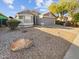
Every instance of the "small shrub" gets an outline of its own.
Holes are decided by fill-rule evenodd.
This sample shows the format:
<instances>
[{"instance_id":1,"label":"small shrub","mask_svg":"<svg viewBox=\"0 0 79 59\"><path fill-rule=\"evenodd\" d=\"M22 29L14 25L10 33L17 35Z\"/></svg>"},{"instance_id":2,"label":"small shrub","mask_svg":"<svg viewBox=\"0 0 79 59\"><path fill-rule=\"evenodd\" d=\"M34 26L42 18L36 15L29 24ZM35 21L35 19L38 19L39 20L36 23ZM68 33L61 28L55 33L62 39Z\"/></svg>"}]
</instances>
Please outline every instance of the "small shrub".
<instances>
[{"instance_id":1,"label":"small shrub","mask_svg":"<svg viewBox=\"0 0 79 59\"><path fill-rule=\"evenodd\" d=\"M55 23L59 25L64 25L64 22L62 21L56 20Z\"/></svg>"},{"instance_id":2,"label":"small shrub","mask_svg":"<svg viewBox=\"0 0 79 59\"><path fill-rule=\"evenodd\" d=\"M74 14L73 18L75 22L79 22L79 13L75 13L77 14Z\"/></svg>"},{"instance_id":3,"label":"small shrub","mask_svg":"<svg viewBox=\"0 0 79 59\"><path fill-rule=\"evenodd\" d=\"M20 21L13 19L12 20L8 20L7 23L8 27L12 30L15 30L17 27L19 25Z\"/></svg>"},{"instance_id":4,"label":"small shrub","mask_svg":"<svg viewBox=\"0 0 79 59\"><path fill-rule=\"evenodd\" d=\"M73 26L71 22L72 21L67 21L66 24L66 26Z\"/></svg>"},{"instance_id":5,"label":"small shrub","mask_svg":"<svg viewBox=\"0 0 79 59\"><path fill-rule=\"evenodd\" d=\"M79 21L79 13L75 13L77 14L74 14L72 24L73 22L74 26L78 26L78 24L77 24Z\"/></svg>"}]
</instances>

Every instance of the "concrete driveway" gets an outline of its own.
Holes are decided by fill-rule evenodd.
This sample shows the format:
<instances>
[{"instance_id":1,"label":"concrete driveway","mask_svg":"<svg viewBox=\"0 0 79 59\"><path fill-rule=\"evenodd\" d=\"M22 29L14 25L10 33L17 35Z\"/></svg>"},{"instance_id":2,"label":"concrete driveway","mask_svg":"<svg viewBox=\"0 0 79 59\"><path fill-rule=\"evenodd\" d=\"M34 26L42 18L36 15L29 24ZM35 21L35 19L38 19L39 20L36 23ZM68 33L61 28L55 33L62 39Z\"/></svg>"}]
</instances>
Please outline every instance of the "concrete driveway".
<instances>
[{"instance_id":1,"label":"concrete driveway","mask_svg":"<svg viewBox=\"0 0 79 59\"><path fill-rule=\"evenodd\" d=\"M51 29L50 28L46 28L40 27L42 28L36 28L39 29L45 32L58 36L65 38L66 40L72 43L72 44L69 48L64 57L64 59L79 59L79 28L69 28L65 27L65 28L62 26L55 26L55 27Z\"/></svg>"},{"instance_id":2,"label":"concrete driveway","mask_svg":"<svg viewBox=\"0 0 79 59\"><path fill-rule=\"evenodd\" d=\"M58 25L54 25L51 27L44 27L46 26L42 27L43 26L35 27L35 28L40 30L41 31L48 33L52 35L59 36L57 37L62 37L63 38L71 43L73 42L78 33L78 32L79 31L74 28L70 27L66 27Z\"/></svg>"}]
</instances>

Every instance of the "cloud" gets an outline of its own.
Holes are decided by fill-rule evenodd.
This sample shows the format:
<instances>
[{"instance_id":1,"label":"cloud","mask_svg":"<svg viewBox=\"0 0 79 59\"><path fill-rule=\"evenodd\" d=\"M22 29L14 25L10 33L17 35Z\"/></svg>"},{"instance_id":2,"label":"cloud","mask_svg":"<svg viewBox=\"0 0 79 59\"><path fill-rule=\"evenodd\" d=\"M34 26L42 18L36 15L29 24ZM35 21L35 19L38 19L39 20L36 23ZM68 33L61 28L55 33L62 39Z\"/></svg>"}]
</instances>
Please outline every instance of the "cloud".
<instances>
[{"instance_id":1,"label":"cloud","mask_svg":"<svg viewBox=\"0 0 79 59\"><path fill-rule=\"evenodd\" d=\"M40 7L41 7L42 3L44 3L44 1L42 0L35 0L37 6Z\"/></svg>"},{"instance_id":2,"label":"cloud","mask_svg":"<svg viewBox=\"0 0 79 59\"><path fill-rule=\"evenodd\" d=\"M52 3L53 3L53 0L35 0L36 6L35 8L39 9L41 11L45 11L46 10L47 11L48 10L48 6Z\"/></svg>"},{"instance_id":3,"label":"cloud","mask_svg":"<svg viewBox=\"0 0 79 59\"><path fill-rule=\"evenodd\" d=\"M53 3L53 0L35 0L36 6L34 9L41 11L45 12L43 11L47 10L46 11L48 10L48 6L52 3ZM32 3L32 0L29 0L30 3Z\"/></svg>"},{"instance_id":4,"label":"cloud","mask_svg":"<svg viewBox=\"0 0 79 59\"><path fill-rule=\"evenodd\" d=\"M13 4L14 0L3 0L3 2L9 5L9 4Z\"/></svg>"},{"instance_id":5,"label":"cloud","mask_svg":"<svg viewBox=\"0 0 79 59\"><path fill-rule=\"evenodd\" d=\"M14 9L14 8L13 4L14 0L3 0L4 3L8 5L9 8Z\"/></svg>"},{"instance_id":6,"label":"cloud","mask_svg":"<svg viewBox=\"0 0 79 59\"><path fill-rule=\"evenodd\" d=\"M11 9L14 9L14 6L13 5L9 5L10 10Z\"/></svg>"},{"instance_id":7,"label":"cloud","mask_svg":"<svg viewBox=\"0 0 79 59\"><path fill-rule=\"evenodd\" d=\"M25 10L27 8L23 5L21 5L21 10Z\"/></svg>"},{"instance_id":8,"label":"cloud","mask_svg":"<svg viewBox=\"0 0 79 59\"><path fill-rule=\"evenodd\" d=\"M48 9L38 9L42 12L44 12Z\"/></svg>"},{"instance_id":9,"label":"cloud","mask_svg":"<svg viewBox=\"0 0 79 59\"><path fill-rule=\"evenodd\" d=\"M48 7L52 2L53 4L53 0L47 0L45 3L45 5Z\"/></svg>"}]
</instances>

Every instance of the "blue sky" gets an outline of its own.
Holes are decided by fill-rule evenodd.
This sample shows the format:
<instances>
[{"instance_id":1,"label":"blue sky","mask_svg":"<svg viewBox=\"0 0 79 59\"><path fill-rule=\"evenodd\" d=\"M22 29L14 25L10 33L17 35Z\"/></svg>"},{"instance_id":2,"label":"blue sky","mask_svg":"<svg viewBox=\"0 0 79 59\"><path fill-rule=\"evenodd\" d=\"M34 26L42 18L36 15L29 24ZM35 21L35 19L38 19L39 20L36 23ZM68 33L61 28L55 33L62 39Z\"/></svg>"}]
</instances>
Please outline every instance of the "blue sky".
<instances>
[{"instance_id":1,"label":"blue sky","mask_svg":"<svg viewBox=\"0 0 79 59\"><path fill-rule=\"evenodd\" d=\"M57 0L0 0L0 12L7 16L15 16L16 13L22 10L27 9L32 9L30 10L34 9L37 10L42 13L48 11L47 8L51 3L59 1Z\"/></svg>"}]
</instances>

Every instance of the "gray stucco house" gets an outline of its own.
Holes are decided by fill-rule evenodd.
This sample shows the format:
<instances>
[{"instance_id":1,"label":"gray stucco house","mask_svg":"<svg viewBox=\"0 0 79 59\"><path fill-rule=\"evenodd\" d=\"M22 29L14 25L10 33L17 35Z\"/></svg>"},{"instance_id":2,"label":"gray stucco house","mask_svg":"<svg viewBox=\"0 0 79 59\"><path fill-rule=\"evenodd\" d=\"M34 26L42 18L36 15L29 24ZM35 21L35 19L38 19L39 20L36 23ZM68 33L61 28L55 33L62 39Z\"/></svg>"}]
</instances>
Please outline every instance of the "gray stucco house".
<instances>
[{"instance_id":1,"label":"gray stucco house","mask_svg":"<svg viewBox=\"0 0 79 59\"><path fill-rule=\"evenodd\" d=\"M24 10L22 11L17 13L15 18L20 21L21 21L20 26L30 27L37 24L37 21L39 14L38 12L30 10Z\"/></svg>"}]
</instances>

